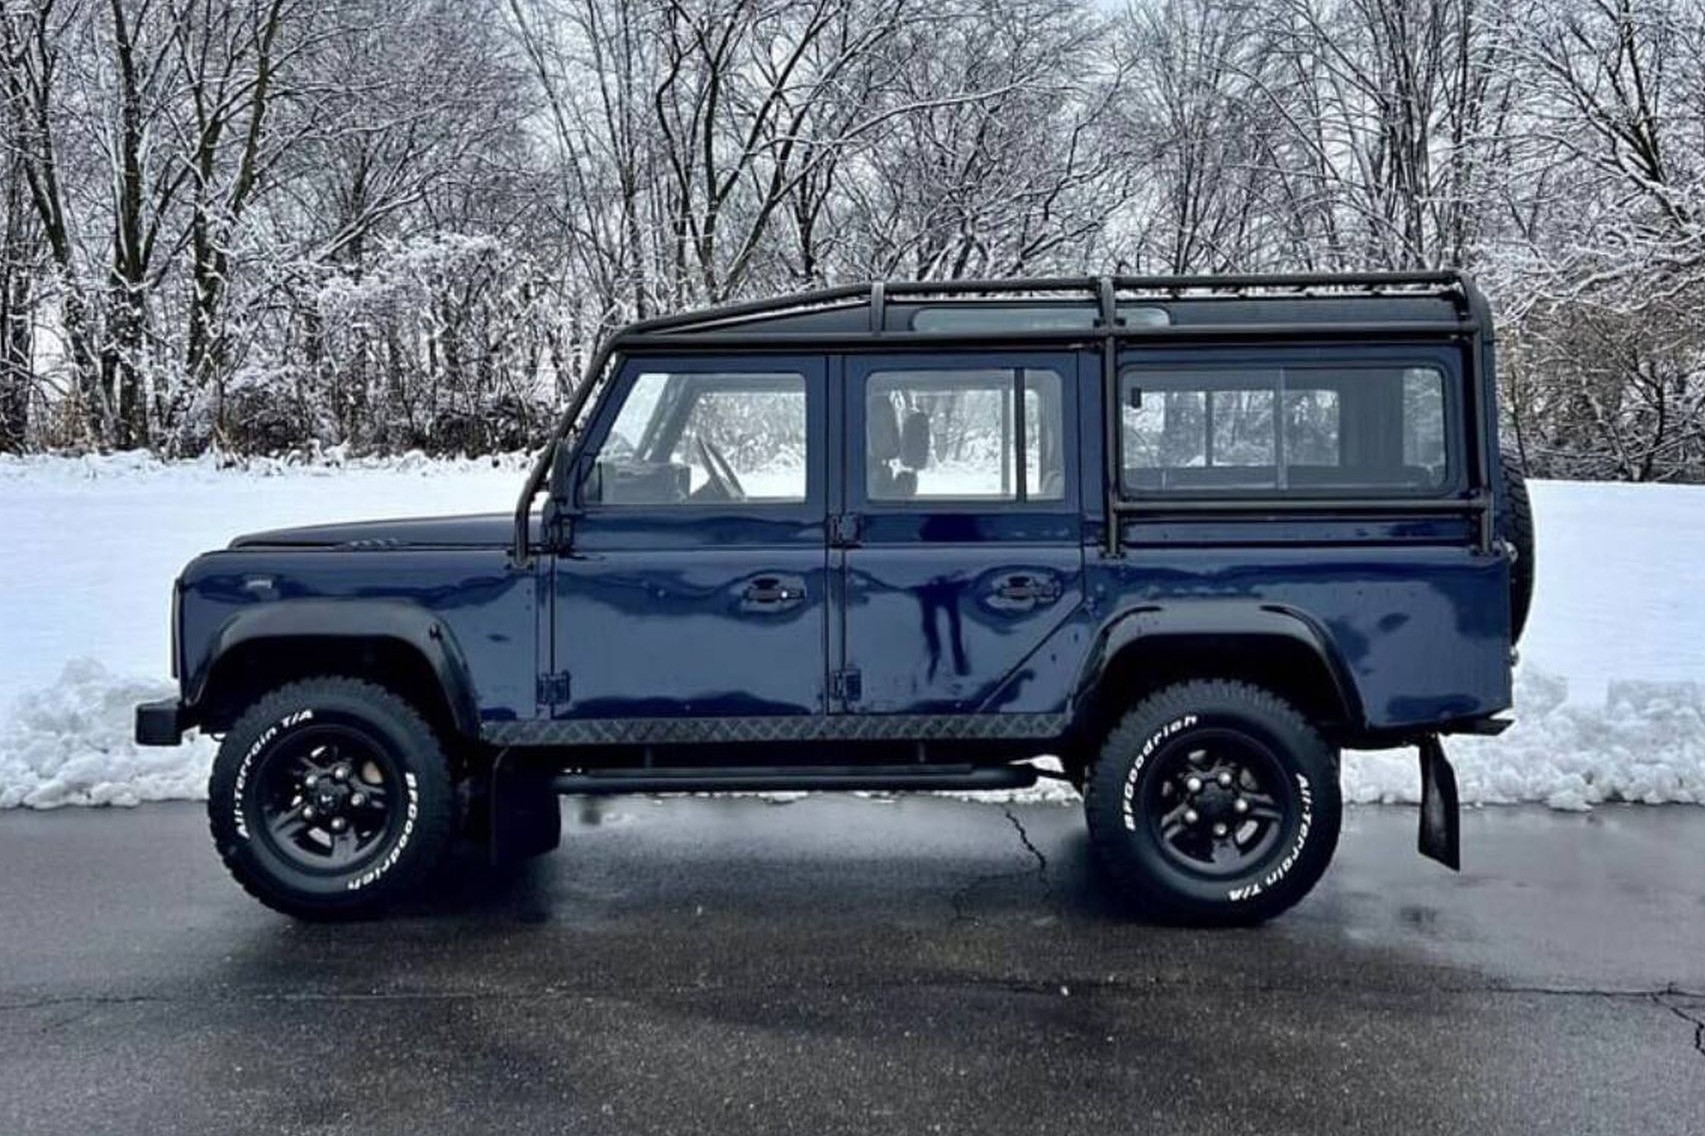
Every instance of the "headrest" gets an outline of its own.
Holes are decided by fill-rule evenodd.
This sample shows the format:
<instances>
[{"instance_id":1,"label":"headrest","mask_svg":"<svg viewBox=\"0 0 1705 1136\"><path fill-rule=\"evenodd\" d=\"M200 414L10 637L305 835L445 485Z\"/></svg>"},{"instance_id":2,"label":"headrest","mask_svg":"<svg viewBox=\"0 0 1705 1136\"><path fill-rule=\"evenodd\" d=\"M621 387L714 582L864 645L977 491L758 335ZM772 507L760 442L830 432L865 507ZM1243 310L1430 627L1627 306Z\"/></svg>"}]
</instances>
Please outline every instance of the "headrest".
<instances>
[{"instance_id":1,"label":"headrest","mask_svg":"<svg viewBox=\"0 0 1705 1136\"><path fill-rule=\"evenodd\" d=\"M929 464L931 452L931 433L929 416L922 410L912 409L905 414L901 423L898 450L898 456L903 466L913 470L921 470Z\"/></svg>"},{"instance_id":2,"label":"headrest","mask_svg":"<svg viewBox=\"0 0 1705 1136\"><path fill-rule=\"evenodd\" d=\"M886 462L901 456L901 435L898 417L892 399L888 394L872 392L867 399L867 459L872 462Z\"/></svg>"}]
</instances>

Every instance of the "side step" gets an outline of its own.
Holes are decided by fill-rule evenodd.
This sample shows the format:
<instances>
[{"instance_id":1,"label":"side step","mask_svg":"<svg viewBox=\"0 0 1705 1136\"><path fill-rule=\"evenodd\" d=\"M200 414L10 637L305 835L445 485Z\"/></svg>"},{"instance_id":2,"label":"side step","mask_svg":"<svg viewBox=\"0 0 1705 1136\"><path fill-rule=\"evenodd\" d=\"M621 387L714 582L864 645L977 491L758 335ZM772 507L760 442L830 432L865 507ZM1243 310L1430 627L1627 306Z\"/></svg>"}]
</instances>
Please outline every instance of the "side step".
<instances>
[{"instance_id":1,"label":"side step","mask_svg":"<svg viewBox=\"0 0 1705 1136\"><path fill-rule=\"evenodd\" d=\"M656 768L602 769L556 775L551 782L556 791L563 794L592 795L679 793L718 791L984 790L1022 788L1034 784L1039 773L1028 765L976 766L967 765Z\"/></svg>"}]
</instances>

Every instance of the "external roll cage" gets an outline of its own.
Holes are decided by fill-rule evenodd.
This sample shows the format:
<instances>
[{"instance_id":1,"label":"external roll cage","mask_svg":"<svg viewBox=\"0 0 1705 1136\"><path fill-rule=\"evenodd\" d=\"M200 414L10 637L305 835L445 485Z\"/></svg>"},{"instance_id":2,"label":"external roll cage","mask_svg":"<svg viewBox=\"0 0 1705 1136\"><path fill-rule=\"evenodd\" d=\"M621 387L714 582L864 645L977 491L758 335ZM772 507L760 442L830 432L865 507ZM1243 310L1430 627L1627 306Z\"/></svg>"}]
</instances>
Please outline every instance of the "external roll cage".
<instances>
[{"instance_id":1,"label":"external roll cage","mask_svg":"<svg viewBox=\"0 0 1705 1136\"><path fill-rule=\"evenodd\" d=\"M1099 345L1103 408L1117 405L1117 359L1121 344L1198 342L1281 343L1318 340L1384 342L1447 337L1467 342L1469 375L1467 413L1474 429L1467 496L1449 499L1304 498L1249 500L1127 500L1119 492L1117 415L1103 412L1107 524L1103 553L1121 555L1120 517L1132 515L1195 512L1295 515L1347 511L1363 516L1455 513L1477 520L1480 549L1490 552L1494 542L1491 485L1493 462L1482 388L1490 317L1487 303L1466 273L1446 271L1148 277L1101 277L941 281L874 281L657 317L627 324L597 347L551 439L533 465L516 506L512 553L517 565L530 561L530 514L563 441L570 438L617 353L714 348L732 351L923 349L950 347L1024 348ZM1361 298L1430 298L1450 300L1452 319L1121 324L1121 305L1219 299L1328 301ZM1094 326L1075 328L916 331L887 328L890 301L1009 302L1026 297L1059 303L1075 299L1096 304ZM844 327L804 330L793 317L826 312L849 314ZM850 317L863 308L868 319Z\"/></svg>"}]
</instances>

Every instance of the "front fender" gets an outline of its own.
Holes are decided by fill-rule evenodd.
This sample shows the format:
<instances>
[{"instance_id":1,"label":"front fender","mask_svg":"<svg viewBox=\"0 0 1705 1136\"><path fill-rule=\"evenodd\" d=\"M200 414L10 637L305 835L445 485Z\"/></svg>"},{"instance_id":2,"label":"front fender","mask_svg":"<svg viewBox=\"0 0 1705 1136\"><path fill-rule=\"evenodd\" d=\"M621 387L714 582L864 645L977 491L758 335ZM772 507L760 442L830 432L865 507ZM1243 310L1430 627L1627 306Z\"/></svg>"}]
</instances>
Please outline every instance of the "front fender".
<instances>
[{"instance_id":1,"label":"front fender","mask_svg":"<svg viewBox=\"0 0 1705 1136\"><path fill-rule=\"evenodd\" d=\"M201 704L220 662L247 645L266 640L316 639L351 640L386 640L402 644L422 657L437 679L456 730L477 737L479 728L475 688L466 658L450 629L429 610L406 602L380 599L281 599L241 609L219 626L184 682L185 703L192 712Z\"/></svg>"},{"instance_id":2,"label":"front fender","mask_svg":"<svg viewBox=\"0 0 1705 1136\"><path fill-rule=\"evenodd\" d=\"M1200 599L1139 606L1119 614L1104 627L1088 659L1075 691L1074 705L1082 706L1094 693L1115 659L1130 650L1162 650L1168 642L1228 640L1276 640L1298 645L1317 658L1330 681L1346 721L1360 728L1367 722L1357 687L1330 634L1309 614L1287 605L1252 600Z\"/></svg>"}]
</instances>

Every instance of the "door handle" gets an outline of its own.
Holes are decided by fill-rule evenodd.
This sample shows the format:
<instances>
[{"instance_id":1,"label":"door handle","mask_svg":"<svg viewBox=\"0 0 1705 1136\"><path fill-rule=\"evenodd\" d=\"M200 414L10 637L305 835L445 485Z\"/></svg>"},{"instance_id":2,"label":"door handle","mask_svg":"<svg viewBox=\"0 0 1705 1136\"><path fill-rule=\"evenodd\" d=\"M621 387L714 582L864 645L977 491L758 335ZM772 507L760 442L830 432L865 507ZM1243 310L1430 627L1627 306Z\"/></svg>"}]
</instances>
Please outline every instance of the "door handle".
<instances>
[{"instance_id":1,"label":"door handle","mask_svg":"<svg viewBox=\"0 0 1705 1136\"><path fill-rule=\"evenodd\" d=\"M1049 603L1057 599L1060 593L1058 582L1051 576L1044 574L1020 574L1003 577L997 581L993 589L993 596L1004 603L1019 605L1031 605Z\"/></svg>"},{"instance_id":2,"label":"door handle","mask_svg":"<svg viewBox=\"0 0 1705 1136\"><path fill-rule=\"evenodd\" d=\"M751 581L742 592L742 606L748 609L783 610L796 606L807 597L803 579L795 577L764 576Z\"/></svg>"}]
</instances>

